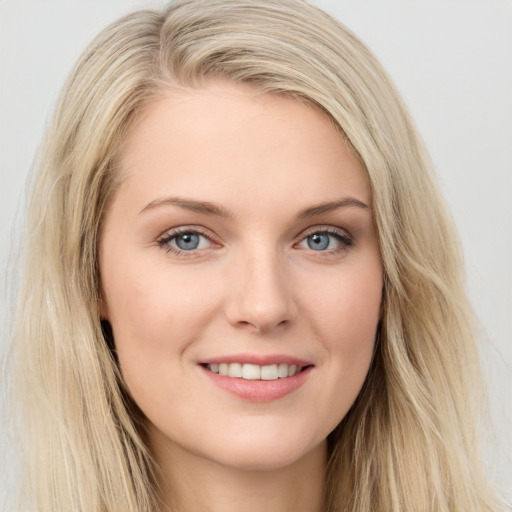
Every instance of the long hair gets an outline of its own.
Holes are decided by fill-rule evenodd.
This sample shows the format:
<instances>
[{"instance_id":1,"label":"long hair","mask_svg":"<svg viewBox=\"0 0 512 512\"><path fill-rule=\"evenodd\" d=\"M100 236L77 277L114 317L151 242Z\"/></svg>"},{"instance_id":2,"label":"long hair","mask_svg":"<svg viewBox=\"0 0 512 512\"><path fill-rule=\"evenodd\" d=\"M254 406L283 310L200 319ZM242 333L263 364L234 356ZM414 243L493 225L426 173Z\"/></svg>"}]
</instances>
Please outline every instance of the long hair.
<instances>
[{"instance_id":1,"label":"long hair","mask_svg":"<svg viewBox=\"0 0 512 512\"><path fill-rule=\"evenodd\" d=\"M481 388L472 313L465 294L458 241L439 194L426 153L396 89L372 54L349 30L322 11L300 0L183 0L159 10L142 10L121 18L101 32L84 53L66 83L42 148L34 178L25 238L24 274L13 338L15 400L21 409L26 461L25 489L36 511L153 511L158 509L151 456L146 446L140 413L125 389L112 348L112 335L100 319L101 294L97 249L103 214L121 179L115 164L129 126L151 101L175 87L198 87L215 76L250 85L262 93L284 94L319 106L364 163L370 181L374 213L384 271L382 317L374 358L364 386L353 407L328 438L329 451L325 511L375 512L496 511L496 501L481 464L477 425Z\"/></svg>"}]
</instances>

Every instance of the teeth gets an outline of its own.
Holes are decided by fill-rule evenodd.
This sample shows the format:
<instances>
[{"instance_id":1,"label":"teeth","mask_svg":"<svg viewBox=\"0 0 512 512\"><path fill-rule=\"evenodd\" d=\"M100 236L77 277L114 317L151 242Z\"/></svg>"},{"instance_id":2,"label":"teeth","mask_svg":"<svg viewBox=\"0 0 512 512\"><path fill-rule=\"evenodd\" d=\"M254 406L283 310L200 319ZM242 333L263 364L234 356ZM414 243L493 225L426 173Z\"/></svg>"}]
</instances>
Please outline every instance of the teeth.
<instances>
[{"instance_id":1,"label":"teeth","mask_svg":"<svg viewBox=\"0 0 512 512\"><path fill-rule=\"evenodd\" d=\"M270 365L261 367L261 379L264 380L274 380L278 379L278 372L277 365L273 364L275 365Z\"/></svg>"},{"instance_id":2,"label":"teeth","mask_svg":"<svg viewBox=\"0 0 512 512\"><path fill-rule=\"evenodd\" d=\"M216 363L206 365L209 370L220 375L235 378L241 378L249 380L276 380L280 378L292 377L303 369L297 365L279 364L274 364L262 366L253 364L229 363Z\"/></svg>"},{"instance_id":3,"label":"teeth","mask_svg":"<svg viewBox=\"0 0 512 512\"><path fill-rule=\"evenodd\" d=\"M288 377L288 365L286 364L279 364L278 369L278 376L279 378L283 378Z\"/></svg>"},{"instance_id":4,"label":"teeth","mask_svg":"<svg viewBox=\"0 0 512 512\"><path fill-rule=\"evenodd\" d=\"M242 365L238 363L233 363L229 365L228 366L228 375L229 377L238 378L242 377Z\"/></svg>"},{"instance_id":5,"label":"teeth","mask_svg":"<svg viewBox=\"0 0 512 512\"><path fill-rule=\"evenodd\" d=\"M261 367L257 365L251 364L244 364L242 368L242 376L244 379L253 380L257 380L261 378Z\"/></svg>"}]
</instances>

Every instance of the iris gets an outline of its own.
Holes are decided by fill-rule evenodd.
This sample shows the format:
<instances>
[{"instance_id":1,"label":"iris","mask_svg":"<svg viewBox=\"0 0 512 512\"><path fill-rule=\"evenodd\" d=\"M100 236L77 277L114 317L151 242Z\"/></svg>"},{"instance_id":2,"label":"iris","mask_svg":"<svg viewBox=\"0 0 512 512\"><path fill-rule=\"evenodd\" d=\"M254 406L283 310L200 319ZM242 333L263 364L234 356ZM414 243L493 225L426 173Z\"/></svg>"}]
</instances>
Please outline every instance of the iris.
<instances>
[{"instance_id":1,"label":"iris","mask_svg":"<svg viewBox=\"0 0 512 512\"><path fill-rule=\"evenodd\" d=\"M184 233L175 237L175 242L177 247L182 250L193 250L198 248L200 240L200 235L193 233Z\"/></svg>"},{"instance_id":2,"label":"iris","mask_svg":"<svg viewBox=\"0 0 512 512\"><path fill-rule=\"evenodd\" d=\"M307 244L310 249L318 251L324 250L328 248L330 243L330 235L325 233L316 233L307 237Z\"/></svg>"}]
</instances>

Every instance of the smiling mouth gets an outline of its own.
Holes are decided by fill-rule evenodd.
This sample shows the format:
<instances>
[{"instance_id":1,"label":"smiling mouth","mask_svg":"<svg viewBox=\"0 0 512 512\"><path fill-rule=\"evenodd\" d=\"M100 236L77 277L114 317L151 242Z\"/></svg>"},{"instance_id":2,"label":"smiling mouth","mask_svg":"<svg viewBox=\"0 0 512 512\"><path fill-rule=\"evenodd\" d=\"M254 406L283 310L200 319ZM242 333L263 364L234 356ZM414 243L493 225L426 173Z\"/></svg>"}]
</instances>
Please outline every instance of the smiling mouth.
<instances>
[{"instance_id":1,"label":"smiling mouth","mask_svg":"<svg viewBox=\"0 0 512 512\"><path fill-rule=\"evenodd\" d=\"M300 366L293 364L273 364L261 366L256 364L243 363L213 363L211 364L203 364L202 366L211 372L223 376L240 379L249 380L260 380L269 381L288 378L297 375L313 365Z\"/></svg>"}]
</instances>

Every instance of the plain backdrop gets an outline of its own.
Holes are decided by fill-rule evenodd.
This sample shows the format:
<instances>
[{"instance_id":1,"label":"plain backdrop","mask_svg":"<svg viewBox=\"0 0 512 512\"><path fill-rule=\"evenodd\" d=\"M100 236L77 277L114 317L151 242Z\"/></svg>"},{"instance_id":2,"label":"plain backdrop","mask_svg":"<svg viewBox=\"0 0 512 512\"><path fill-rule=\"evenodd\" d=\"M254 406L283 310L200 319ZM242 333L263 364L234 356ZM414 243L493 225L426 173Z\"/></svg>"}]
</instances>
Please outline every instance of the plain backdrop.
<instances>
[{"instance_id":1,"label":"plain backdrop","mask_svg":"<svg viewBox=\"0 0 512 512\"><path fill-rule=\"evenodd\" d=\"M512 315L512 3L506 0L319 0L314 3L336 16L366 42L385 66L403 95L432 155L443 191L453 213L465 251L470 297L487 335L481 347L487 376L491 410L496 430L486 454L497 483L510 492L512 476L512 343L509 325ZM19 227L24 215L24 188L46 123L66 75L81 51L98 30L120 15L135 8L162 5L162 1L126 0L0 0L0 287L0 353L5 348L12 301L8 292L16 259L13 249L21 236ZM13 479L15 461L9 460L1 467L0 486L5 490ZM0 445L6 442L0 426Z\"/></svg>"}]
</instances>

